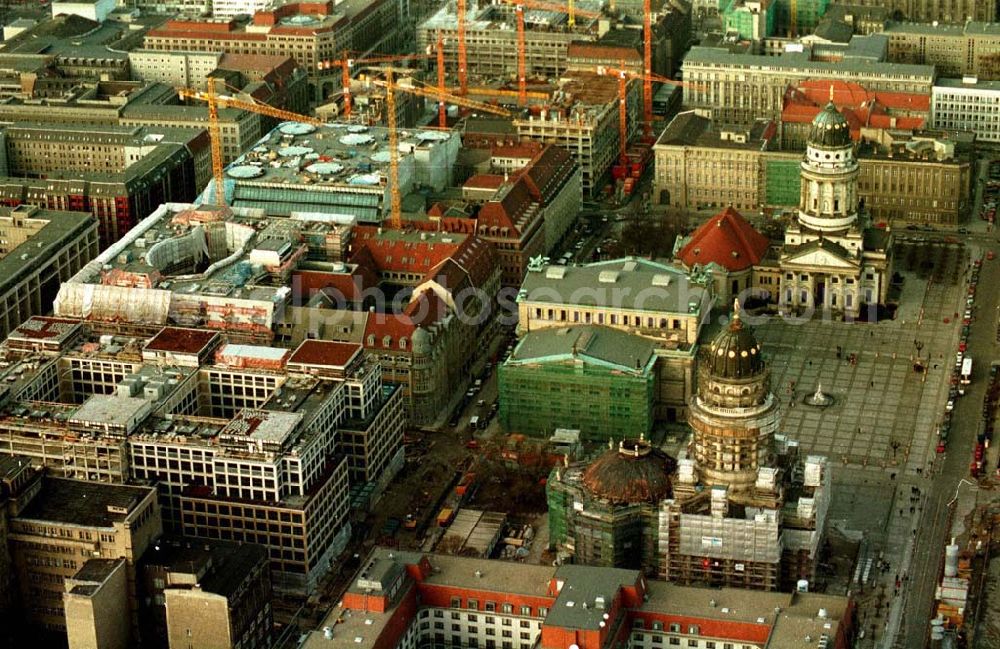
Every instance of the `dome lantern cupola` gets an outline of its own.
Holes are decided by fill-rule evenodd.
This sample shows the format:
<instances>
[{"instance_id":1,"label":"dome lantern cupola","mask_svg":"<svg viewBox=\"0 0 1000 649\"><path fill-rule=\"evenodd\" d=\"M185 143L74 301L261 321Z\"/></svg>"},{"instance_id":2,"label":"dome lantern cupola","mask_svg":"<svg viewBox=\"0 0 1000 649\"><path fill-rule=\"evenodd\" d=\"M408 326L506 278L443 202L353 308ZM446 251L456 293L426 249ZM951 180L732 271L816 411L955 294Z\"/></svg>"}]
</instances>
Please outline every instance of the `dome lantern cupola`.
<instances>
[{"instance_id":1,"label":"dome lantern cupola","mask_svg":"<svg viewBox=\"0 0 1000 649\"><path fill-rule=\"evenodd\" d=\"M726 380L738 380L747 379L760 375L764 370L764 365L759 344L751 329L745 326L740 316L740 305L738 299L734 301L734 310L732 319L728 326L714 338L707 349L707 371L715 378Z\"/></svg>"},{"instance_id":2,"label":"dome lantern cupola","mask_svg":"<svg viewBox=\"0 0 1000 649\"><path fill-rule=\"evenodd\" d=\"M852 145L849 124L847 120L834 104L832 100L832 86L831 89L831 99L813 120L808 141L808 145L825 148L844 148Z\"/></svg>"}]
</instances>

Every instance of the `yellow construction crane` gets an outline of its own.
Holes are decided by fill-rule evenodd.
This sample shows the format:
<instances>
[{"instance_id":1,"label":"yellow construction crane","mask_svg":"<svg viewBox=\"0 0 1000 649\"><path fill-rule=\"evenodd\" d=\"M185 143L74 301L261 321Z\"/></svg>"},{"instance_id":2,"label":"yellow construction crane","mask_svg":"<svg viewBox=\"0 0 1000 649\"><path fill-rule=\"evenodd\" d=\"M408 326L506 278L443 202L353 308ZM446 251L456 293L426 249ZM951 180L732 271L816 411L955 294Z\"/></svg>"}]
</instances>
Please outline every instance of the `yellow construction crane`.
<instances>
[{"instance_id":1,"label":"yellow construction crane","mask_svg":"<svg viewBox=\"0 0 1000 649\"><path fill-rule=\"evenodd\" d=\"M217 108L235 108L287 121L301 122L321 127L325 122L316 118L280 109L264 104L236 99L228 96L220 95L216 92L216 79L210 76L207 81L207 90L203 92L185 88L179 91L179 96L186 99L194 99L207 102L209 111L209 129L216 205L226 206L223 181L224 175L221 140L222 141Z\"/></svg>"},{"instance_id":2,"label":"yellow construction crane","mask_svg":"<svg viewBox=\"0 0 1000 649\"><path fill-rule=\"evenodd\" d=\"M390 225L395 229L400 229L402 225L401 194L399 188L399 155L395 92L400 91L420 96L506 117L511 115L507 110L488 104L449 94L442 93L439 88L396 84L392 68L385 68L385 80L375 80L375 84L386 88L386 102L389 137L390 168L389 173L390 197Z\"/></svg>"}]
</instances>

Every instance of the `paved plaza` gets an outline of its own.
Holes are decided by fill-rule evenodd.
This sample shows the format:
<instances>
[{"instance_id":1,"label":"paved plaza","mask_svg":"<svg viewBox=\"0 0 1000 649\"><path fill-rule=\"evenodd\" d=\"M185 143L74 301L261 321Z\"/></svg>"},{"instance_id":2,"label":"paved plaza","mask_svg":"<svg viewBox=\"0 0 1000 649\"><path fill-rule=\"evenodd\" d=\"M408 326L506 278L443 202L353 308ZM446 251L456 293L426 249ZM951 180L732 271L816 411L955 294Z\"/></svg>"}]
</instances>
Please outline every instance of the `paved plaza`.
<instances>
[{"instance_id":1,"label":"paved plaza","mask_svg":"<svg viewBox=\"0 0 1000 649\"><path fill-rule=\"evenodd\" d=\"M865 637L858 646L879 646L888 626L890 605L897 596L896 581L909 571L915 530L919 525L936 460L937 430L944 412L965 303L965 275L971 252L960 244L930 241L904 243L897 251L897 270L904 277L896 318L875 323L847 323L815 318L801 323L774 317L757 325L755 331L772 373L772 389L784 404L781 432L800 443L802 452L826 455L832 461L834 489L827 523L852 538L864 537L866 553L874 559L869 582L862 588L841 578L833 587L848 587L859 596ZM836 401L825 409L808 406L802 401L819 386ZM918 354L927 368L926 374L913 370Z\"/></svg>"},{"instance_id":2,"label":"paved plaza","mask_svg":"<svg viewBox=\"0 0 1000 649\"><path fill-rule=\"evenodd\" d=\"M873 324L830 321L818 318L803 323L772 317L755 329L772 373L772 388L785 405L781 432L798 441L805 452L827 455L834 463L882 469L897 469L920 475L932 460L955 359L961 313L964 309L964 288L965 252L956 244L940 244L941 263L959 269L953 284L948 273L941 282L906 271L897 318ZM802 400L819 386L836 401L823 409L805 405ZM928 367L926 374L913 371L917 354Z\"/></svg>"}]
</instances>

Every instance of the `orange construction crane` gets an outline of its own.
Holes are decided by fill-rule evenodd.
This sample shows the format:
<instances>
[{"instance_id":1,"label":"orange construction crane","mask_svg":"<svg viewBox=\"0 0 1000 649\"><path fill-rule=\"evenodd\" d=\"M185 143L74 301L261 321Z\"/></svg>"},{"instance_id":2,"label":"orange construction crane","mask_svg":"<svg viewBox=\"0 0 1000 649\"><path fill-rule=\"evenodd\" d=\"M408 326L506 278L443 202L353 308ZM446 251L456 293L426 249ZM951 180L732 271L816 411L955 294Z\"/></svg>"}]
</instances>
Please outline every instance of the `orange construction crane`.
<instances>
[{"instance_id":1,"label":"orange construction crane","mask_svg":"<svg viewBox=\"0 0 1000 649\"><path fill-rule=\"evenodd\" d=\"M673 84L678 86L695 85L673 80L659 75L651 74L642 74L621 68L615 68L600 66L595 70L599 75L614 76L618 78L620 156L622 162L627 160L626 152L628 143L627 122L627 81L633 79L642 80L644 85L648 83L651 87L652 82ZM643 115L644 122L651 124L653 120L651 103L649 103L649 112Z\"/></svg>"},{"instance_id":2,"label":"orange construction crane","mask_svg":"<svg viewBox=\"0 0 1000 649\"><path fill-rule=\"evenodd\" d=\"M439 128L447 128L447 112L445 103L442 99L446 93L445 65L444 46L444 40L439 32L437 43L437 77L439 93L438 112Z\"/></svg>"},{"instance_id":3,"label":"orange construction crane","mask_svg":"<svg viewBox=\"0 0 1000 649\"><path fill-rule=\"evenodd\" d=\"M644 0L643 12L644 64L643 71L645 76L643 80L644 126L646 136L652 136L652 105L653 101L652 92L652 51L651 0Z\"/></svg>"},{"instance_id":4,"label":"orange construction crane","mask_svg":"<svg viewBox=\"0 0 1000 649\"><path fill-rule=\"evenodd\" d=\"M575 25L575 15L596 18L602 15L598 12L587 11L575 9L571 0L568 6L533 0L501 0L506 3L514 5L517 23L517 77L519 93L519 105L524 106L527 102L525 25L524 12L526 8L568 13L570 26Z\"/></svg>"},{"instance_id":5,"label":"orange construction crane","mask_svg":"<svg viewBox=\"0 0 1000 649\"><path fill-rule=\"evenodd\" d=\"M216 94L216 78L209 77L207 81L207 91L203 92L185 88L178 91L181 98L194 99L207 102L209 111L209 129L215 196L215 201L218 206L225 206L224 174L221 144L222 140L218 116L218 107L235 108L287 121L301 122L321 127L325 122L316 118L280 109L264 104L236 99L232 97Z\"/></svg>"},{"instance_id":6,"label":"orange construction crane","mask_svg":"<svg viewBox=\"0 0 1000 649\"><path fill-rule=\"evenodd\" d=\"M415 54L379 56L361 59L353 59L350 52L345 50L341 58L317 62L317 70L327 70L340 67L342 77L341 81L344 100L343 118L350 118L352 107L352 98L350 85L351 81L351 70L354 66L387 63L410 59L421 59L430 58L434 54Z\"/></svg>"},{"instance_id":7,"label":"orange construction crane","mask_svg":"<svg viewBox=\"0 0 1000 649\"><path fill-rule=\"evenodd\" d=\"M457 26L458 48L458 79L461 92L464 96L467 86L467 58L466 35L465 31L466 23L466 0L457 0Z\"/></svg>"},{"instance_id":8,"label":"orange construction crane","mask_svg":"<svg viewBox=\"0 0 1000 649\"><path fill-rule=\"evenodd\" d=\"M385 68L385 81L376 80L374 84L386 88L387 121L389 133L390 170L389 174L390 196L390 226L396 229L402 228L401 195L399 189L399 156L395 93L399 91L454 104L507 117L512 115L505 109L441 92L440 88L409 85L401 85L394 81L392 68Z\"/></svg>"}]
</instances>

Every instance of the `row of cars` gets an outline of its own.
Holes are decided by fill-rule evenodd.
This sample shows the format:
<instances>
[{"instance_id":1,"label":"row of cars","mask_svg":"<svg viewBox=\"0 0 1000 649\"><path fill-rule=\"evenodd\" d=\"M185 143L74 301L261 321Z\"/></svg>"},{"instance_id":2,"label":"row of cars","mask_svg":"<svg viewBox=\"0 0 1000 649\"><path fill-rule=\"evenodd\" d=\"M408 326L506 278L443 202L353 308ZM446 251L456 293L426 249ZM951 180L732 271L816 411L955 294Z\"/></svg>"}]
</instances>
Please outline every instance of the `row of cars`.
<instances>
[{"instance_id":1,"label":"row of cars","mask_svg":"<svg viewBox=\"0 0 1000 649\"><path fill-rule=\"evenodd\" d=\"M960 337L955 362L950 381L949 397L945 407L945 411L938 432L939 438L936 451L941 454L946 450L947 442L950 431L955 402L958 397L965 394L967 386L971 383L973 362L972 357L968 355L968 346L971 327L974 316L975 297L982 263L982 259L977 259L973 262L973 266L968 284Z\"/></svg>"}]
</instances>

